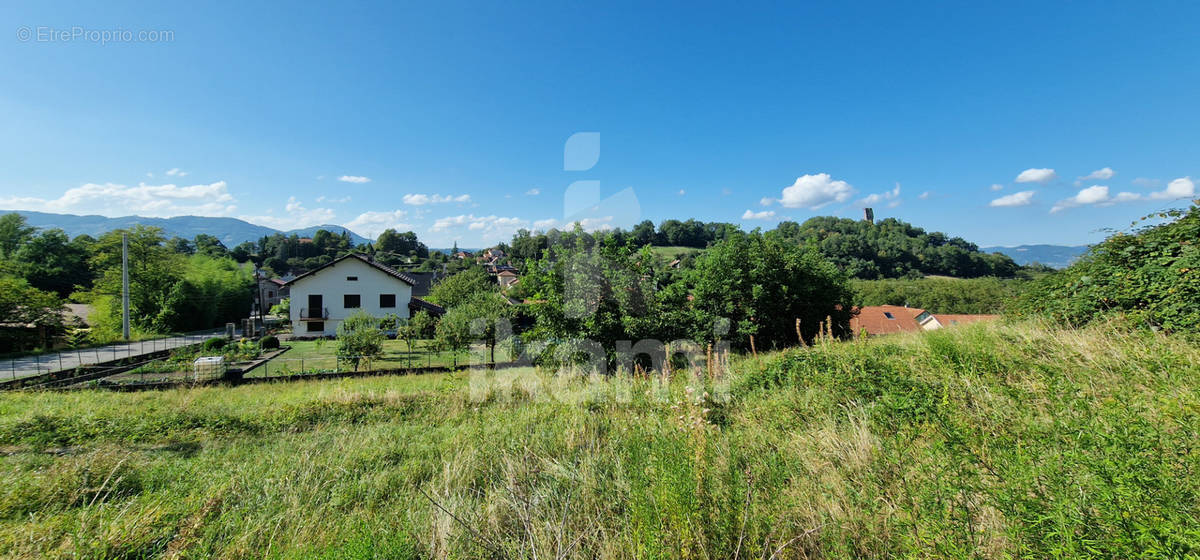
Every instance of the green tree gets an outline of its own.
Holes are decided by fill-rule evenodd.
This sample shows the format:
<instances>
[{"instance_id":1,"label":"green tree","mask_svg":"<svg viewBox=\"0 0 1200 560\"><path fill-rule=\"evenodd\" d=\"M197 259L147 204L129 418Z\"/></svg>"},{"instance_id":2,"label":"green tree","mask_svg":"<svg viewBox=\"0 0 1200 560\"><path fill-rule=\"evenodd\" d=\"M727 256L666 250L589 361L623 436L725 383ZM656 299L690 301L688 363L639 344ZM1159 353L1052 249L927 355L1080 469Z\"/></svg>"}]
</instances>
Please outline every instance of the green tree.
<instances>
[{"instance_id":1,"label":"green tree","mask_svg":"<svg viewBox=\"0 0 1200 560\"><path fill-rule=\"evenodd\" d=\"M379 321L362 310L344 319L337 329L338 348L336 353L340 360L349 361L357 372L362 360L374 359L382 355L383 343L385 336L379 326Z\"/></svg>"},{"instance_id":2,"label":"green tree","mask_svg":"<svg viewBox=\"0 0 1200 560\"><path fill-rule=\"evenodd\" d=\"M428 248L419 241L415 233L411 231L400 233L390 228L383 231L376 240L375 247L376 251L388 253L404 259L410 256L423 259L429 256Z\"/></svg>"},{"instance_id":3,"label":"green tree","mask_svg":"<svg viewBox=\"0 0 1200 560\"><path fill-rule=\"evenodd\" d=\"M408 325L411 330L412 336L416 339L428 339L433 337L437 321L432 315L427 312L422 310L414 314L408 321Z\"/></svg>"},{"instance_id":4,"label":"green tree","mask_svg":"<svg viewBox=\"0 0 1200 560\"><path fill-rule=\"evenodd\" d=\"M498 283L480 267L474 266L463 271L442 279L433 286L427 299L448 309L456 307L473 298L478 294L499 292Z\"/></svg>"},{"instance_id":5,"label":"green tree","mask_svg":"<svg viewBox=\"0 0 1200 560\"><path fill-rule=\"evenodd\" d=\"M98 273L91 295L103 308L97 311L101 313L103 326L114 330L119 326L121 317L120 298L122 287L122 233L127 233L129 240L129 261L131 325L143 331L170 332L171 325L162 323L162 318L174 315L170 312L164 313L172 290L182 277L186 267L185 258L166 249L162 232L159 228L138 225L130 230L117 230L104 234L97 240L91 265Z\"/></svg>"},{"instance_id":6,"label":"green tree","mask_svg":"<svg viewBox=\"0 0 1200 560\"><path fill-rule=\"evenodd\" d=\"M1195 331L1200 329L1200 242L1200 199L1188 209L1162 212L1146 218L1167 222L1142 227L1130 233L1117 233L1092 248L1089 253L1067 269L1042 277L1016 307L1020 314L1045 315L1068 324L1081 325L1114 314L1123 314L1139 325L1170 331Z\"/></svg>"},{"instance_id":7,"label":"green tree","mask_svg":"<svg viewBox=\"0 0 1200 560\"><path fill-rule=\"evenodd\" d=\"M290 298L283 298L279 303L272 306L269 311L270 314L275 316L290 317Z\"/></svg>"},{"instance_id":8,"label":"green tree","mask_svg":"<svg viewBox=\"0 0 1200 560\"><path fill-rule=\"evenodd\" d=\"M194 239L195 253L212 257L222 257L227 256L229 252L225 246L217 237L207 234L197 234Z\"/></svg>"},{"instance_id":9,"label":"green tree","mask_svg":"<svg viewBox=\"0 0 1200 560\"><path fill-rule=\"evenodd\" d=\"M92 277L87 261L89 256L85 242L73 243L61 229L49 229L29 238L17 251L15 256L16 266L22 276L33 286L39 289L53 291L61 297L65 297L77 289L85 289L91 285Z\"/></svg>"},{"instance_id":10,"label":"green tree","mask_svg":"<svg viewBox=\"0 0 1200 560\"><path fill-rule=\"evenodd\" d=\"M64 307L61 300L53 293L36 289L23 279L12 276L0 276L0 322L32 325L37 330L37 337L41 346L47 346L51 336L61 331L63 326L62 314ZM20 340L9 338L0 338L0 352L13 351L19 347Z\"/></svg>"},{"instance_id":11,"label":"green tree","mask_svg":"<svg viewBox=\"0 0 1200 560\"><path fill-rule=\"evenodd\" d=\"M781 347L797 344L796 320L800 319L800 330L806 340L818 335L819 324L832 318L835 335L847 335L852 296L844 274L814 251L755 233L734 235L711 247L698 258L688 276L692 286L693 306L701 315L703 324L713 324L720 319L728 319L731 325L730 340L744 348L749 348L749 337L754 334L758 348Z\"/></svg>"},{"instance_id":12,"label":"green tree","mask_svg":"<svg viewBox=\"0 0 1200 560\"><path fill-rule=\"evenodd\" d=\"M257 253L257 249L254 243L248 242L243 242L230 251L230 256L238 262L247 262L253 260ZM257 260L255 264L261 264Z\"/></svg>"},{"instance_id":13,"label":"green tree","mask_svg":"<svg viewBox=\"0 0 1200 560\"><path fill-rule=\"evenodd\" d=\"M166 249L171 252L184 255L193 255L196 251L195 246L188 239L176 236L166 241L165 244Z\"/></svg>"},{"instance_id":14,"label":"green tree","mask_svg":"<svg viewBox=\"0 0 1200 560\"><path fill-rule=\"evenodd\" d=\"M19 248L32 237L37 229L28 225L26 219L17 213L10 213L0 216L0 258L7 259L12 259Z\"/></svg>"},{"instance_id":15,"label":"green tree","mask_svg":"<svg viewBox=\"0 0 1200 560\"><path fill-rule=\"evenodd\" d=\"M497 293L480 292L466 302L450 309L438 322L436 330L436 337L440 345L456 350L466 349L473 340L485 341L490 351L490 360L495 363L495 347L510 333L504 332L501 322L512 317L512 307L504 296Z\"/></svg>"}]
</instances>

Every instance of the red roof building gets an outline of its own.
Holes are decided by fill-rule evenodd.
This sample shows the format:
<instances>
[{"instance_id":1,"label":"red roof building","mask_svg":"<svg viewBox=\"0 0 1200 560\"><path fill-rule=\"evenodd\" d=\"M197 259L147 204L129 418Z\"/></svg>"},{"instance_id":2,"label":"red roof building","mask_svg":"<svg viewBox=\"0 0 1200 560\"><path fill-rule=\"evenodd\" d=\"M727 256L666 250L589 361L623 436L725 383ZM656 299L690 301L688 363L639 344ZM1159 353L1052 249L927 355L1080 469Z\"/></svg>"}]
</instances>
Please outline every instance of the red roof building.
<instances>
[{"instance_id":1,"label":"red roof building","mask_svg":"<svg viewBox=\"0 0 1200 560\"><path fill-rule=\"evenodd\" d=\"M869 306L855 309L855 314L850 323L852 332L857 333L865 331L869 335L878 335L902 332L915 332L925 330L934 330L950 326L998 319L1000 315L976 314L933 314L923 309L889 305Z\"/></svg>"}]
</instances>

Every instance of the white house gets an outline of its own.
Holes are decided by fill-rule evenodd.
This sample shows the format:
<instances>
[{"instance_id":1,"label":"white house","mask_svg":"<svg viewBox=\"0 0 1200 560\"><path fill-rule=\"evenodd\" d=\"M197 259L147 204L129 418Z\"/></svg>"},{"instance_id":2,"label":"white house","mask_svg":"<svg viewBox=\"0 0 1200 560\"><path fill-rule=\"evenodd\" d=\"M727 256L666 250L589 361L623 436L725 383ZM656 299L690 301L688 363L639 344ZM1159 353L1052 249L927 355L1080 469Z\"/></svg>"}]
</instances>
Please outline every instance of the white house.
<instances>
[{"instance_id":1,"label":"white house","mask_svg":"<svg viewBox=\"0 0 1200 560\"><path fill-rule=\"evenodd\" d=\"M444 313L442 308L412 296L412 288L417 282L408 275L376 262L368 256L352 253L297 277L287 283L291 296L290 315L294 337L334 336L342 320L359 311L381 318L391 313L405 320L418 310L426 310L434 314Z\"/></svg>"}]
</instances>

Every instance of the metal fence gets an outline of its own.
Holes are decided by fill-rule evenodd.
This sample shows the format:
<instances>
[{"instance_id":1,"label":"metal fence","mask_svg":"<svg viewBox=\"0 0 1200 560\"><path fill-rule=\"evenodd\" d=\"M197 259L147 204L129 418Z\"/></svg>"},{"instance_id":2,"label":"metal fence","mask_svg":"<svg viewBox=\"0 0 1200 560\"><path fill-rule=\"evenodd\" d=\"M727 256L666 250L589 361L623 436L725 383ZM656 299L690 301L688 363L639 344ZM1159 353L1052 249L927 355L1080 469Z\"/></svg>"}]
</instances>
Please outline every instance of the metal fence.
<instances>
[{"instance_id":1,"label":"metal fence","mask_svg":"<svg viewBox=\"0 0 1200 560\"><path fill-rule=\"evenodd\" d=\"M133 359L158 352L201 343L214 336L224 336L224 329L193 332L175 336L88 348L65 349L50 353L0 360L0 379L16 379L111 362L123 359Z\"/></svg>"},{"instance_id":2,"label":"metal fence","mask_svg":"<svg viewBox=\"0 0 1200 560\"><path fill-rule=\"evenodd\" d=\"M289 357L285 354L267 361L249 373L247 377L280 377L327 373L336 373L358 371L421 369L444 367L454 368L470 366L470 356L467 352L457 353L433 351L416 353L404 356L386 355L369 358L358 358L356 367L354 358L340 357L332 354L326 355L298 357Z\"/></svg>"}]
</instances>

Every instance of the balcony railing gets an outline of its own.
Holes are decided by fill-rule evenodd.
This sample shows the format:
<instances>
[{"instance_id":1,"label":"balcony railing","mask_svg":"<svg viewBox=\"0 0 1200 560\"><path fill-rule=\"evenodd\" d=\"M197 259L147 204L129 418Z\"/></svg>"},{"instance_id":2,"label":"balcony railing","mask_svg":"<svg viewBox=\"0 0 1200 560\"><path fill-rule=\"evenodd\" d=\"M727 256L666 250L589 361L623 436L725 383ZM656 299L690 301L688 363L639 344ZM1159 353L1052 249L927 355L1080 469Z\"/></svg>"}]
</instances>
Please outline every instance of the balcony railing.
<instances>
[{"instance_id":1,"label":"balcony railing","mask_svg":"<svg viewBox=\"0 0 1200 560\"><path fill-rule=\"evenodd\" d=\"M328 308L302 308L300 312L300 319L305 321L310 320L327 320L329 316Z\"/></svg>"}]
</instances>

